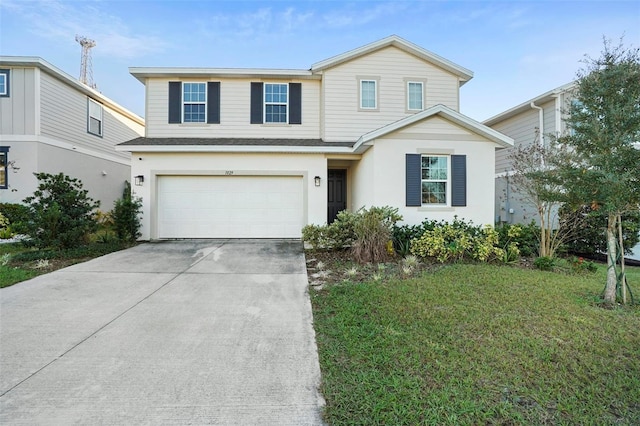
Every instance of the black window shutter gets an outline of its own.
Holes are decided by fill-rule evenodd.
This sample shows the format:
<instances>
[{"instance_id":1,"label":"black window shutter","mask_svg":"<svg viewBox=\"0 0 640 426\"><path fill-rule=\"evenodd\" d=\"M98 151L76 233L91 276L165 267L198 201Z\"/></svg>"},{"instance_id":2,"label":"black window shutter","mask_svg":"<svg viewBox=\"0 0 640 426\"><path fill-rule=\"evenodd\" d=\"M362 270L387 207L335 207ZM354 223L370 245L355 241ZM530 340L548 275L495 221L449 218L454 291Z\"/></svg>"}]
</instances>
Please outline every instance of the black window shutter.
<instances>
[{"instance_id":1,"label":"black window shutter","mask_svg":"<svg viewBox=\"0 0 640 426\"><path fill-rule=\"evenodd\" d=\"M181 94L182 86L181 82L169 82L169 99L168 112L169 110L168 121L170 123L181 123L182 113L181 98L182 98Z\"/></svg>"},{"instance_id":2,"label":"black window shutter","mask_svg":"<svg viewBox=\"0 0 640 426\"><path fill-rule=\"evenodd\" d=\"M406 206L422 206L421 173L421 154L406 154Z\"/></svg>"},{"instance_id":3,"label":"black window shutter","mask_svg":"<svg viewBox=\"0 0 640 426\"><path fill-rule=\"evenodd\" d=\"M207 82L207 97L208 101L207 108L207 123L214 124L220 124L220 82Z\"/></svg>"},{"instance_id":4,"label":"black window shutter","mask_svg":"<svg viewBox=\"0 0 640 426\"><path fill-rule=\"evenodd\" d=\"M251 82L251 96L250 119L250 124L263 124L263 83L259 82Z\"/></svg>"},{"instance_id":5,"label":"black window shutter","mask_svg":"<svg viewBox=\"0 0 640 426\"><path fill-rule=\"evenodd\" d=\"M301 109L301 83L289 83L289 124L302 124Z\"/></svg>"},{"instance_id":6,"label":"black window shutter","mask_svg":"<svg viewBox=\"0 0 640 426\"><path fill-rule=\"evenodd\" d=\"M466 183L467 179L466 166L466 155L452 155L451 158L452 196L451 205L455 207L463 206L467 206L466 193Z\"/></svg>"}]
</instances>

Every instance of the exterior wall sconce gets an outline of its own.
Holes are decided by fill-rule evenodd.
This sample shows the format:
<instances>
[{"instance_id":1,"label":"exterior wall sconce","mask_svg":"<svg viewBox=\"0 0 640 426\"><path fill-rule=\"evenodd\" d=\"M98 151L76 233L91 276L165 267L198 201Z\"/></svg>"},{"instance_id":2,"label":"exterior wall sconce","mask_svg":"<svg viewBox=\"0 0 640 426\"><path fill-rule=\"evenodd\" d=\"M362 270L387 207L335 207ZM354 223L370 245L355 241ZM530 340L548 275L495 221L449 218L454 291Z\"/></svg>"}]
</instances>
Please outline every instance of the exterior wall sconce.
<instances>
[{"instance_id":1,"label":"exterior wall sconce","mask_svg":"<svg viewBox=\"0 0 640 426\"><path fill-rule=\"evenodd\" d=\"M144 181L144 176L142 175L138 175L134 177L134 182L136 186L142 186Z\"/></svg>"},{"instance_id":2,"label":"exterior wall sconce","mask_svg":"<svg viewBox=\"0 0 640 426\"><path fill-rule=\"evenodd\" d=\"M314 178L315 186L318 187L319 187L321 183L321 179L320 176L315 176Z\"/></svg>"}]
</instances>

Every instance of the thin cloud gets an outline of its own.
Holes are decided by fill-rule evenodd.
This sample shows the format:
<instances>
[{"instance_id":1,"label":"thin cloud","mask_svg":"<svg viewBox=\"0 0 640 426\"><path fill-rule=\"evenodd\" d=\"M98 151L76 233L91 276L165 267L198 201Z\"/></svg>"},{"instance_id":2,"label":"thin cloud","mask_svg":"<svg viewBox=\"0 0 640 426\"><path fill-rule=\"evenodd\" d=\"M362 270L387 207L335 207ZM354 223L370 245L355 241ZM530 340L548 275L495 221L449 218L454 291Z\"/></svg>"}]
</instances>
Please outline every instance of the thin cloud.
<instances>
[{"instance_id":1,"label":"thin cloud","mask_svg":"<svg viewBox=\"0 0 640 426\"><path fill-rule=\"evenodd\" d=\"M97 46L94 54L126 59L161 52L168 47L168 43L156 37L140 34L136 34L117 17L104 11L95 4L85 3L66 3L59 1L49 1L17 2L9 0L3 0L2 7L14 14L18 14L30 23L30 32L43 39L57 39L67 44L74 43L76 34L85 36L96 41Z\"/></svg>"},{"instance_id":2,"label":"thin cloud","mask_svg":"<svg viewBox=\"0 0 640 426\"><path fill-rule=\"evenodd\" d=\"M376 3L376 7L364 8L361 5L355 8L349 6L343 9L330 11L322 16L324 25L329 28L334 29L346 27L358 27L366 25L377 20L386 18L406 9L406 4L402 2L388 2L386 3Z\"/></svg>"}]
</instances>

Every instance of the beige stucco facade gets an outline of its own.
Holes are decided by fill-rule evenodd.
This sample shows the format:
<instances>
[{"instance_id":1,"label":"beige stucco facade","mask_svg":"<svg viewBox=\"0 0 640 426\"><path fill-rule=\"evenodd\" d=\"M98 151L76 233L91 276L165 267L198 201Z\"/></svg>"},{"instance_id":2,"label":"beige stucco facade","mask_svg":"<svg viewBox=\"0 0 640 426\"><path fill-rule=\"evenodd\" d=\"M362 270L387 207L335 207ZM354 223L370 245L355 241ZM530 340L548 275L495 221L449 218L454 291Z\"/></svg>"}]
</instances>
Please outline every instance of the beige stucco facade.
<instances>
[{"instance_id":1,"label":"beige stucco facade","mask_svg":"<svg viewBox=\"0 0 640 426\"><path fill-rule=\"evenodd\" d=\"M142 239L155 239L167 235L181 235L174 222L170 232L163 218L180 214L203 221L203 210L219 218L222 209L216 203L216 195L226 199L219 203L228 203L228 193L221 196L215 187L220 180L205 178L209 176L245 177L276 176L299 177L302 189L300 214L302 225L328 223L331 192L329 170L345 170L345 209L353 211L366 207L387 205L398 208L406 223L415 224L427 219L450 221L457 217L479 224L493 224L495 151L512 145L511 139L459 113L459 88L473 76L471 72L396 36L387 38L317 63L304 70L232 70L221 68L131 68L131 73L146 86L147 126L145 136L119 145L116 150L132 154L132 181L139 175L144 181L133 189L143 201L143 220ZM407 154L446 157L448 170L444 203L418 206L408 202L409 184ZM252 123L255 102L253 90L256 84L270 82L300 85L300 123ZM189 82L210 83L219 87L219 94L206 95L206 109L219 108L217 121L194 123L177 122L170 118L172 105L170 86ZM194 203L202 206L180 210L174 206L180 203L180 194L171 194L173 205L169 206L162 188L172 175L177 185L180 176L199 176L203 179L181 179L199 187L198 194L184 197L185 204ZM453 203L452 157L463 158L465 201ZM362 80L375 81L375 108L362 108L360 102ZM420 108L408 108L408 82L421 84ZM253 190L255 179L247 179L247 194ZM184 235L192 235L192 227L184 226ZM202 223L202 229L219 229ZM260 211L260 202L256 201L255 210Z\"/></svg>"}]
</instances>

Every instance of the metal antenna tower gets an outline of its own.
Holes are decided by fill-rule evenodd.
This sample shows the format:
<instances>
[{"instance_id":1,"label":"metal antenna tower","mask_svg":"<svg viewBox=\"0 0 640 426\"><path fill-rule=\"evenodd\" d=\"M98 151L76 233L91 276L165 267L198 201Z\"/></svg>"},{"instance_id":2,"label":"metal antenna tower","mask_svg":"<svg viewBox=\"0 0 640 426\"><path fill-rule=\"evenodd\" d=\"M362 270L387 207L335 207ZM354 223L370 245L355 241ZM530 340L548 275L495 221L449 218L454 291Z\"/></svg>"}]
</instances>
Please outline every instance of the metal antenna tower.
<instances>
[{"instance_id":1,"label":"metal antenna tower","mask_svg":"<svg viewBox=\"0 0 640 426\"><path fill-rule=\"evenodd\" d=\"M91 56L90 49L96 46L96 42L83 36L76 35L75 40L82 46L80 75L79 80L83 83L90 87L95 89L96 85L93 80L92 61Z\"/></svg>"}]
</instances>

